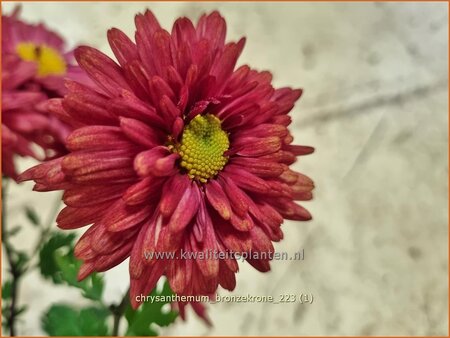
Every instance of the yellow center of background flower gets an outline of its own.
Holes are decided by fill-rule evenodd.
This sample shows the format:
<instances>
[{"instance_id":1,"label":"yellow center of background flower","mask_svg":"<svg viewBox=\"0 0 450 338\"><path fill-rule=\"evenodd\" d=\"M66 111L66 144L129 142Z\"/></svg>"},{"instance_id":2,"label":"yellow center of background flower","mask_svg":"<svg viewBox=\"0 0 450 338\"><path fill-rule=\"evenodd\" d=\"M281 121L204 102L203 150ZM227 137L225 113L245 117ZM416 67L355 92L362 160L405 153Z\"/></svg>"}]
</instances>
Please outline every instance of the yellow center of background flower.
<instances>
[{"instance_id":1,"label":"yellow center of background flower","mask_svg":"<svg viewBox=\"0 0 450 338\"><path fill-rule=\"evenodd\" d=\"M182 135L181 143L176 146L176 150L181 157L181 167L187 170L189 177L204 183L210 178L215 176L218 172L222 170L224 166L228 161L228 157L224 156L224 152L229 149L229 142L227 133L222 130L220 120L213 115L207 114L203 116L197 115L185 128Z\"/></svg>"},{"instance_id":2,"label":"yellow center of background flower","mask_svg":"<svg viewBox=\"0 0 450 338\"><path fill-rule=\"evenodd\" d=\"M50 47L43 45L37 45L33 43L27 42L18 44L16 48L17 53L22 60L27 61L32 61L37 62L38 66L38 76L58 75L62 75L66 73L67 66L63 58L60 53L56 50Z\"/></svg>"}]
</instances>

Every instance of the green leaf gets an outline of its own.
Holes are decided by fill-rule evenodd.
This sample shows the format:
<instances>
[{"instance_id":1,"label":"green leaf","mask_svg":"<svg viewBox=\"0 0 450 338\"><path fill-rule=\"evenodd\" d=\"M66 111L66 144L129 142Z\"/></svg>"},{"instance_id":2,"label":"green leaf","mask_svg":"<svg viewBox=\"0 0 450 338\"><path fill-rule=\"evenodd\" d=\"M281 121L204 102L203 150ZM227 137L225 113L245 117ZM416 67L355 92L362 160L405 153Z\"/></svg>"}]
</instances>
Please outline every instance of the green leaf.
<instances>
[{"instance_id":1,"label":"green leaf","mask_svg":"<svg viewBox=\"0 0 450 338\"><path fill-rule=\"evenodd\" d=\"M100 301L102 296L104 286L104 282L103 278L99 275L95 273L93 273L89 278L85 280L86 282L87 287L83 288L84 293L84 297L94 300L96 300Z\"/></svg>"},{"instance_id":2,"label":"green leaf","mask_svg":"<svg viewBox=\"0 0 450 338\"><path fill-rule=\"evenodd\" d=\"M2 299L5 300L9 299L11 298L11 294L12 282L9 280L8 280L4 282L2 286Z\"/></svg>"},{"instance_id":3,"label":"green leaf","mask_svg":"<svg viewBox=\"0 0 450 338\"><path fill-rule=\"evenodd\" d=\"M128 328L125 336L156 336L159 334L151 327L155 325L160 327L167 326L175 321L176 317L178 316L177 312L171 311L166 313L162 311L163 306L170 303L170 299L163 299L166 301L154 302L144 302L137 310L133 310L130 304L125 311L125 316L128 322ZM159 293L156 288L152 291L151 296L164 296L164 298L169 298L173 293L168 283L166 281L163 288Z\"/></svg>"},{"instance_id":4,"label":"green leaf","mask_svg":"<svg viewBox=\"0 0 450 338\"><path fill-rule=\"evenodd\" d=\"M99 275L94 273L82 281L77 280L78 272L82 262L74 257L73 241L75 236L72 234L68 235L55 233L43 247L40 253L40 267L41 273L44 277L51 278L55 284L59 284L64 283L82 290L82 295L86 298L97 301L101 301L104 285L103 278Z\"/></svg>"},{"instance_id":5,"label":"green leaf","mask_svg":"<svg viewBox=\"0 0 450 338\"><path fill-rule=\"evenodd\" d=\"M25 208L26 216L31 223L31 224L36 226L40 225L40 220L36 212L31 207L27 206Z\"/></svg>"},{"instance_id":6,"label":"green leaf","mask_svg":"<svg viewBox=\"0 0 450 338\"><path fill-rule=\"evenodd\" d=\"M105 308L91 307L80 310L79 321L80 325L83 329L84 335L91 335L104 336L108 335L108 327L105 320L111 313Z\"/></svg>"},{"instance_id":7,"label":"green leaf","mask_svg":"<svg viewBox=\"0 0 450 338\"><path fill-rule=\"evenodd\" d=\"M98 307L90 307L79 310L75 309L63 304L55 304L46 312L42 318L42 329L51 336L104 336L108 335L108 328L106 322L107 317L110 313L107 309Z\"/></svg>"},{"instance_id":8,"label":"green leaf","mask_svg":"<svg viewBox=\"0 0 450 338\"><path fill-rule=\"evenodd\" d=\"M59 268L56 261L55 257L55 253L58 249L65 248L66 252L70 251L75 236L74 234L70 234L54 233L46 243L42 247L39 253L39 266L41 274L46 278L51 278L55 284L61 284L63 281L59 272Z\"/></svg>"},{"instance_id":9,"label":"green leaf","mask_svg":"<svg viewBox=\"0 0 450 338\"><path fill-rule=\"evenodd\" d=\"M104 282L102 277L98 274L94 273L82 281L77 281L77 275L80 267L82 263L74 257L73 250L72 250L67 254L62 254L58 252L55 253L55 260L60 272L60 276L63 281L69 285L76 287L82 290L82 295L86 298L91 299L96 301L100 301L102 296L104 286Z\"/></svg>"}]
</instances>

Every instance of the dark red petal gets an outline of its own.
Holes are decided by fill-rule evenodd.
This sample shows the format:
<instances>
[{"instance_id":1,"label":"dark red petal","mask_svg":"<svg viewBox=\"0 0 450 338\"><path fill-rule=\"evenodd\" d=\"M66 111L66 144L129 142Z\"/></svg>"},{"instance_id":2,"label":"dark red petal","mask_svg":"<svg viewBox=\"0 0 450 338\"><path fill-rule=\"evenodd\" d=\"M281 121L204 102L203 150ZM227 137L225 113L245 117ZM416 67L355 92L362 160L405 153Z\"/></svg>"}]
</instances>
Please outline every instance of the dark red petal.
<instances>
[{"instance_id":1,"label":"dark red petal","mask_svg":"<svg viewBox=\"0 0 450 338\"><path fill-rule=\"evenodd\" d=\"M248 199L241 189L237 187L233 180L225 175L219 175L219 181L222 187L227 195L234 212L236 212L239 216L244 217L248 210L249 206L247 201Z\"/></svg>"},{"instance_id":2,"label":"dark red petal","mask_svg":"<svg viewBox=\"0 0 450 338\"><path fill-rule=\"evenodd\" d=\"M125 259L129 257L132 248L133 242L129 241L119 248L113 251L109 251L106 255L102 255L96 258L94 262L95 267L95 271L99 272L103 272L108 270L122 263Z\"/></svg>"},{"instance_id":3,"label":"dark red petal","mask_svg":"<svg viewBox=\"0 0 450 338\"><path fill-rule=\"evenodd\" d=\"M163 79L159 76L153 76L149 82L149 91L151 100L153 104L153 106L158 107L160 104L160 102L163 98L165 95L171 101L175 100L175 95L171 88L164 79Z\"/></svg>"},{"instance_id":4,"label":"dark red petal","mask_svg":"<svg viewBox=\"0 0 450 338\"><path fill-rule=\"evenodd\" d=\"M180 47L184 43L192 47L197 40L196 33L195 29L191 21L187 18L183 17L176 20L173 26L172 31L172 39L177 47Z\"/></svg>"},{"instance_id":5,"label":"dark red petal","mask_svg":"<svg viewBox=\"0 0 450 338\"><path fill-rule=\"evenodd\" d=\"M115 156L114 151L106 152L95 152L79 151L77 152L72 152L65 156L62 162L62 168L65 174L72 176L79 176L107 170L122 169L132 167L132 159L129 157L120 156ZM97 157L94 155L102 155L106 153L111 155L108 157Z\"/></svg>"},{"instance_id":6,"label":"dark red petal","mask_svg":"<svg viewBox=\"0 0 450 338\"><path fill-rule=\"evenodd\" d=\"M83 126L86 123L83 123L79 121L74 120L74 118L64 110L62 103L63 99L57 98L53 99L51 99L46 102L44 107L48 112L52 114L60 120L67 124L76 128Z\"/></svg>"},{"instance_id":7,"label":"dark red petal","mask_svg":"<svg viewBox=\"0 0 450 338\"><path fill-rule=\"evenodd\" d=\"M230 77L233 71L236 64L237 60L241 53L244 47L245 43L245 38L242 38L237 44L233 43L227 44L222 54L216 61L211 68L211 75L216 76L216 83L222 84L222 88L224 88L226 84L226 80ZM219 94L220 92L223 90L219 90Z\"/></svg>"},{"instance_id":8,"label":"dark red petal","mask_svg":"<svg viewBox=\"0 0 450 338\"><path fill-rule=\"evenodd\" d=\"M157 283L164 271L166 267L165 263L161 261L151 267L148 267L141 276L137 279L131 278L130 283L130 292L129 296L131 305L133 309L137 309L142 303L138 301L137 297L143 295L148 295L155 288Z\"/></svg>"},{"instance_id":9,"label":"dark red petal","mask_svg":"<svg viewBox=\"0 0 450 338\"><path fill-rule=\"evenodd\" d=\"M167 276L171 289L177 294L183 293L185 289L188 282L185 270L186 270L186 260L172 260L168 265Z\"/></svg>"},{"instance_id":10,"label":"dark red petal","mask_svg":"<svg viewBox=\"0 0 450 338\"><path fill-rule=\"evenodd\" d=\"M92 262L84 262L80 268L78 272L77 279L79 281L81 281L87 277L92 273L96 270L95 269L94 262L90 261Z\"/></svg>"},{"instance_id":11,"label":"dark red petal","mask_svg":"<svg viewBox=\"0 0 450 338\"><path fill-rule=\"evenodd\" d=\"M289 88L280 88L275 91L272 99L278 104L279 108L279 114L286 114L293 108L295 101L296 101L301 97L303 90L301 89L296 89L296 90Z\"/></svg>"},{"instance_id":12,"label":"dark red petal","mask_svg":"<svg viewBox=\"0 0 450 338\"><path fill-rule=\"evenodd\" d=\"M158 178L152 177L148 177L143 179L137 183L129 187L125 192L122 197L126 204L131 205L137 205L145 202L150 203L152 198L154 198L159 193L164 180Z\"/></svg>"},{"instance_id":13,"label":"dark red petal","mask_svg":"<svg viewBox=\"0 0 450 338\"><path fill-rule=\"evenodd\" d=\"M39 180L45 178L50 170L61 167L62 158L57 158L57 159L45 162L39 165L37 165L27 170L18 176L17 182L23 182L29 180Z\"/></svg>"},{"instance_id":14,"label":"dark red petal","mask_svg":"<svg viewBox=\"0 0 450 338\"><path fill-rule=\"evenodd\" d=\"M118 29L114 28L108 30L107 35L110 46L120 65L123 66L127 63L138 58L137 48L135 44L129 39L127 35Z\"/></svg>"},{"instance_id":15,"label":"dark red petal","mask_svg":"<svg viewBox=\"0 0 450 338\"><path fill-rule=\"evenodd\" d=\"M232 291L235 289L236 283L235 273L229 269L227 265L222 261L220 261L220 271L218 277L219 275L219 283L223 288L227 290Z\"/></svg>"},{"instance_id":16,"label":"dark red petal","mask_svg":"<svg viewBox=\"0 0 450 338\"><path fill-rule=\"evenodd\" d=\"M269 137L277 137L284 138L288 133L287 127L280 125L264 123L255 127L241 131L236 131L235 137L249 136L254 137L260 138Z\"/></svg>"},{"instance_id":17,"label":"dark red petal","mask_svg":"<svg viewBox=\"0 0 450 338\"><path fill-rule=\"evenodd\" d=\"M197 35L199 39L203 38L207 39L210 43L211 49L214 50L223 46L225 41L226 31L226 23L223 17L216 11L215 11L208 15L202 15L198 22L197 27Z\"/></svg>"},{"instance_id":18,"label":"dark red petal","mask_svg":"<svg viewBox=\"0 0 450 338\"><path fill-rule=\"evenodd\" d=\"M151 236L154 241L155 239L153 235L154 221L155 218L153 214L152 218L144 222L140 228L134 243L130 256L129 267L129 271L131 279L139 279L144 271L144 267L148 262L149 259L145 256L149 251L154 252L154 245L148 250L144 247L144 243L147 237ZM153 263L157 262L155 260Z\"/></svg>"},{"instance_id":19,"label":"dark red petal","mask_svg":"<svg viewBox=\"0 0 450 338\"><path fill-rule=\"evenodd\" d=\"M108 101L107 97L95 91L88 87L73 81L66 81L66 87L68 88L69 92L62 101L62 106L67 114L70 115L73 120L80 122L84 124L117 125L117 117L110 113L107 108L108 106Z\"/></svg>"},{"instance_id":20,"label":"dark red petal","mask_svg":"<svg viewBox=\"0 0 450 338\"><path fill-rule=\"evenodd\" d=\"M59 228L64 229L74 229L78 228L94 223L100 219L103 215L106 210L111 204L109 201L100 205L96 205L92 207L76 208L70 207L66 207L61 211L57 217L56 221Z\"/></svg>"},{"instance_id":21,"label":"dark red petal","mask_svg":"<svg viewBox=\"0 0 450 338\"><path fill-rule=\"evenodd\" d=\"M96 149L114 149L129 148L131 144L128 139L123 136L123 133L119 127L105 126L87 126L75 130L70 134L66 140L66 145L69 150L73 151L89 149L93 150Z\"/></svg>"},{"instance_id":22,"label":"dark red petal","mask_svg":"<svg viewBox=\"0 0 450 338\"><path fill-rule=\"evenodd\" d=\"M123 131L125 135L133 141L141 145L151 148L156 146L161 143L157 134L150 128L144 123L138 120L124 117L120 117L120 126Z\"/></svg>"},{"instance_id":23,"label":"dark red petal","mask_svg":"<svg viewBox=\"0 0 450 338\"><path fill-rule=\"evenodd\" d=\"M113 232L122 231L133 227L137 225L143 221L151 215L152 208L150 205L144 206L128 206L124 201L120 199L109 208L109 210L106 210L105 215L100 221L109 231Z\"/></svg>"},{"instance_id":24,"label":"dark red petal","mask_svg":"<svg viewBox=\"0 0 450 338\"><path fill-rule=\"evenodd\" d=\"M285 170L283 165L275 162L262 160L259 158L241 157L237 157L232 159L230 163L241 166L241 167L246 169L250 172L261 177L278 177Z\"/></svg>"},{"instance_id":25,"label":"dark red petal","mask_svg":"<svg viewBox=\"0 0 450 338\"><path fill-rule=\"evenodd\" d=\"M123 168L106 170L89 173L81 175L72 176L71 179L75 184L84 184L88 185L99 184L107 184L112 181L117 184L122 183L133 183L136 179L136 173L132 167L127 167Z\"/></svg>"},{"instance_id":26,"label":"dark red petal","mask_svg":"<svg viewBox=\"0 0 450 338\"><path fill-rule=\"evenodd\" d=\"M175 153L171 153L166 147L162 146L158 146L150 150L139 153L136 157L134 163L134 168L139 176L172 176L176 171L175 166L175 162L179 157L179 155Z\"/></svg>"},{"instance_id":27,"label":"dark red petal","mask_svg":"<svg viewBox=\"0 0 450 338\"><path fill-rule=\"evenodd\" d=\"M232 214L230 221L230 222L233 226L233 227L239 231L248 231L253 228L254 224L252 218L247 214L243 217L241 217L236 214Z\"/></svg>"},{"instance_id":28,"label":"dark red petal","mask_svg":"<svg viewBox=\"0 0 450 338\"><path fill-rule=\"evenodd\" d=\"M172 215L168 224L169 229L173 232L177 233L183 230L193 218L196 215L199 204L200 197L200 193L197 186L192 182L185 190L183 195Z\"/></svg>"},{"instance_id":29,"label":"dark red petal","mask_svg":"<svg viewBox=\"0 0 450 338\"><path fill-rule=\"evenodd\" d=\"M138 33L142 34L148 39L149 39L153 36L154 32L160 29L161 27L158 21L154 15L150 10L146 10L144 14L137 14L135 17L135 23Z\"/></svg>"},{"instance_id":30,"label":"dark red petal","mask_svg":"<svg viewBox=\"0 0 450 338\"><path fill-rule=\"evenodd\" d=\"M292 153L297 156L307 155L313 153L315 149L313 147L297 145L290 145L283 147L283 149Z\"/></svg>"},{"instance_id":31,"label":"dark red petal","mask_svg":"<svg viewBox=\"0 0 450 338\"><path fill-rule=\"evenodd\" d=\"M205 278L209 279L217 277L219 270L219 260L215 257L211 257L211 253L217 253L217 241L212 222L205 204L202 199L197 216L197 221L201 221L204 232L204 236L201 243L197 242L195 234L191 233L190 242L192 249L195 252L204 254L204 259L197 259L196 263L200 271Z\"/></svg>"},{"instance_id":32,"label":"dark red petal","mask_svg":"<svg viewBox=\"0 0 450 338\"><path fill-rule=\"evenodd\" d=\"M230 204L227 197L223 191L220 185L214 180L212 180L206 184L206 195L210 204L221 216L223 218L227 220L230 219L232 213Z\"/></svg>"},{"instance_id":33,"label":"dark red petal","mask_svg":"<svg viewBox=\"0 0 450 338\"><path fill-rule=\"evenodd\" d=\"M142 101L151 103L149 90L148 86L148 82L150 77L143 65L139 60L134 60L129 62L123 66L124 75L128 82L132 88L135 95L141 99Z\"/></svg>"},{"instance_id":34,"label":"dark red petal","mask_svg":"<svg viewBox=\"0 0 450 338\"><path fill-rule=\"evenodd\" d=\"M249 252L252 248L252 242L250 237L249 232L243 232L237 231L232 227L227 224L220 223L216 227L216 232L218 236L221 240L227 249L232 251L236 253Z\"/></svg>"},{"instance_id":35,"label":"dark red petal","mask_svg":"<svg viewBox=\"0 0 450 338\"><path fill-rule=\"evenodd\" d=\"M233 180L236 185L246 190L254 192L263 193L268 193L269 187L265 181L260 178L241 168L237 166L231 164L226 166L225 170L223 171L229 178Z\"/></svg>"},{"instance_id":36,"label":"dark red petal","mask_svg":"<svg viewBox=\"0 0 450 338\"><path fill-rule=\"evenodd\" d=\"M94 224L85 232L77 242L74 248L74 256L79 259L84 260L90 260L96 257L97 254L92 250L91 245L92 234L94 233L96 225Z\"/></svg>"},{"instance_id":37,"label":"dark red petal","mask_svg":"<svg viewBox=\"0 0 450 338\"><path fill-rule=\"evenodd\" d=\"M85 70L92 80L94 80L98 86L111 96L119 96L121 91L123 89L131 90L130 89L124 77L121 69L114 61L104 54L93 48L85 46L77 47L74 53L80 67Z\"/></svg>"},{"instance_id":38,"label":"dark red petal","mask_svg":"<svg viewBox=\"0 0 450 338\"><path fill-rule=\"evenodd\" d=\"M109 101L109 110L116 116L122 116L131 118L139 120L145 123L154 128L165 130L170 130L170 125L159 116L155 109L148 104L145 103L136 97L133 93L126 91L122 91L122 94L120 98L113 99Z\"/></svg>"},{"instance_id":39,"label":"dark red petal","mask_svg":"<svg viewBox=\"0 0 450 338\"><path fill-rule=\"evenodd\" d=\"M160 76L165 79L167 76L166 71L167 67L171 66L172 64L171 36L166 30L160 29L155 32L152 37L151 42L151 51L156 72Z\"/></svg>"},{"instance_id":40,"label":"dark red petal","mask_svg":"<svg viewBox=\"0 0 450 338\"><path fill-rule=\"evenodd\" d=\"M290 152L281 150L274 153L267 155L261 156L260 159L261 159L283 163L288 165L292 164L297 160L295 156Z\"/></svg>"},{"instance_id":41,"label":"dark red petal","mask_svg":"<svg viewBox=\"0 0 450 338\"><path fill-rule=\"evenodd\" d=\"M126 185L118 184L114 184L109 186L87 186L75 187L67 189L64 193L63 198L65 204L69 206L79 208L83 207L87 207L96 205L119 198L122 194L125 189L126 189Z\"/></svg>"},{"instance_id":42,"label":"dark red petal","mask_svg":"<svg viewBox=\"0 0 450 338\"><path fill-rule=\"evenodd\" d=\"M233 142L232 151L234 150L238 155L242 156L257 157L273 153L281 149L281 143L280 138L276 137L259 138L253 137L242 137Z\"/></svg>"},{"instance_id":43,"label":"dark red petal","mask_svg":"<svg viewBox=\"0 0 450 338\"><path fill-rule=\"evenodd\" d=\"M283 199L280 199L272 201L273 205L284 218L292 220L298 220L302 221L311 220L312 218L311 214L304 208L290 200Z\"/></svg>"},{"instance_id":44,"label":"dark red petal","mask_svg":"<svg viewBox=\"0 0 450 338\"><path fill-rule=\"evenodd\" d=\"M180 111L175 105L167 96L163 96L159 102L160 111L168 122L170 123L176 119L177 118L181 116L181 112Z\"/></svg>"},{"instance_id":45,"label":"dark red petal","mask_svg":"<svg viewBox=\"0 0 450 338\"><path fill-rule=\"evenodd\" d=\"M162 193L160 204L160 210L162 215L166 217L171 216L177 206L189 184L190 184L190 179L185 175L175 175L166 182L163 188Z\"/></svg>"}]
</instances>

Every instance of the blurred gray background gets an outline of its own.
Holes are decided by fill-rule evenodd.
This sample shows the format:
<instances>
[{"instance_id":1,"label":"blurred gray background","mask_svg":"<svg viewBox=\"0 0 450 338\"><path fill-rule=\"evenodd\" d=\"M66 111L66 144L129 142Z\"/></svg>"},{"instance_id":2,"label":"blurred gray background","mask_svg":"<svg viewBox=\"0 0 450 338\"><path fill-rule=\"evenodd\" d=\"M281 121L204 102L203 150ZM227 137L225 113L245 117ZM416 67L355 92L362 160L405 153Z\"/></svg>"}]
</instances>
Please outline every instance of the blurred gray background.
<instances>
[{"instance_id":1,"label":"blurred gray background","mask_svg":"<svg viewBox=\"0 0 450 338\"><path fill-rule=\"evenodd\" d=\"M228 22L228 41L247 36L247 44L240 61L260 70L267 69L274 73L274 86L291 86L304 88L304 95L292 112L293 119L292 130L297 143L315 146L316 154L300 159L295 168L313 178L316 184L315 199L305 204L315 218L309 223L284 222L285 240L275 246L278 250L292 252L305 248L305 261L273 261L271 273L262 274L242 263L235 295L268 295L312 293L315 301L312 305L290 304L283 305L240 303L212 304L207 307L215 327L209 329L190 312L187 323L180 322L161 331L163 335L448 335L448 3L204 3L187 2L173 3L23 3L23 17L32 22L44 21L65 36L71 46L80 43L92 45L111 55L106 38L106 30L114 25L134 37L133 14L148 8L152 9L164 27L168 29L178 16L187 16L195 21L203 12L219 9ZM51 287L35 273L23 280L20 303L30 305L21 335L41 335L39 315L51 302L62 301L82 304L77 291L62 287ZM9 222L21 223L20 209L26 202L47 213L57 195L30 192L31 183L13 188L9 209ZM107 273L106 301L114 302L120 299L128 284L127 262ZM18 245L28 247L37 239L30 229L19 238ZM9 14L14 4L2 2L4 11ZM21 161L23 170L31 165L32 161Z\"/></svg>"}]
</instances>

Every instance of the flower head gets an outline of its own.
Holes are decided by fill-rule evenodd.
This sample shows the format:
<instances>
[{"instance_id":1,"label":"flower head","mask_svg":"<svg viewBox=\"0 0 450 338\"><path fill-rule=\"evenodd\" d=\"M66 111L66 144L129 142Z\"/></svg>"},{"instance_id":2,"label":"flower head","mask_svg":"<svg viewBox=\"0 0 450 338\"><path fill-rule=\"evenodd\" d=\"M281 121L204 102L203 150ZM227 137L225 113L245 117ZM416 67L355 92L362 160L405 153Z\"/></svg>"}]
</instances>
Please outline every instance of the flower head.
<instances>
[{"instance_id":1,"label":"flower head","mask_svg":"<svg viewBox=\"0 0 450 338\"><path fill-rule=\"evenodd\" d=\"M14 155L39 157L33 148L33 144L38 145L44 152L47 159L57 156L66 152L63 141L70 131L69 127L47 112L44 102L49 98L60 97L65 93L64 81L65 77L82 80L85 76L78 67L70 64L71 56L63 53L63 40L55 33L50 31L41 24L37 25L31 25L18 19L19 9L18 7L11 16L2 16L2 173L13 178L17 176L14 164Z\"/></svg>"},{"instance_id":2,"label":"flower head","mask_svg":"<svg viewBox=\"0 0 450 338\"><path fill-rule=\"evenodd\" d=\"M31 169L21 175L21 180L36 180L35 190L64 190L65 207L56 220L61 229L73 229L92 224L76 244L75 255L84 261L79 273L80 280L94 271L106 271L130 257L131 301L134 307L139 306L134 296L149 293L162 275L166 275L174 293L185 295L207 295L215 293L219 285L228 290L234 290L238 263L229 253L266 252L260 258L248 257L248 262L261 272L270 270L268 254L274 251L272 243L284 237L280 227L284 219L309 220L311 215L294 200L311 200L313 184L309 178L288 168L298 156L312 153L312 148L292 144L293 138L288 129L291 119L288 114L303 91L289 88L273 89L270 72L258 72L245 65L235 69L245 41L225 43L226 23L218 12L202 16L195 27L189 19L181 18L176 21L170 33L162 29L151 11L136 16L136 43L116 28L108 31L108 40L119 64L94 48L80 47L74 52L79 64L96 84L95 90L73 81L68 83L68 93L64 99L51 100L52 110L76 129L66 138L69 154ZM181 252L204 253L203 259L182 259ZM227 254L223 260L211 256L211 252Z\"/></svg>"}]
</instances>

